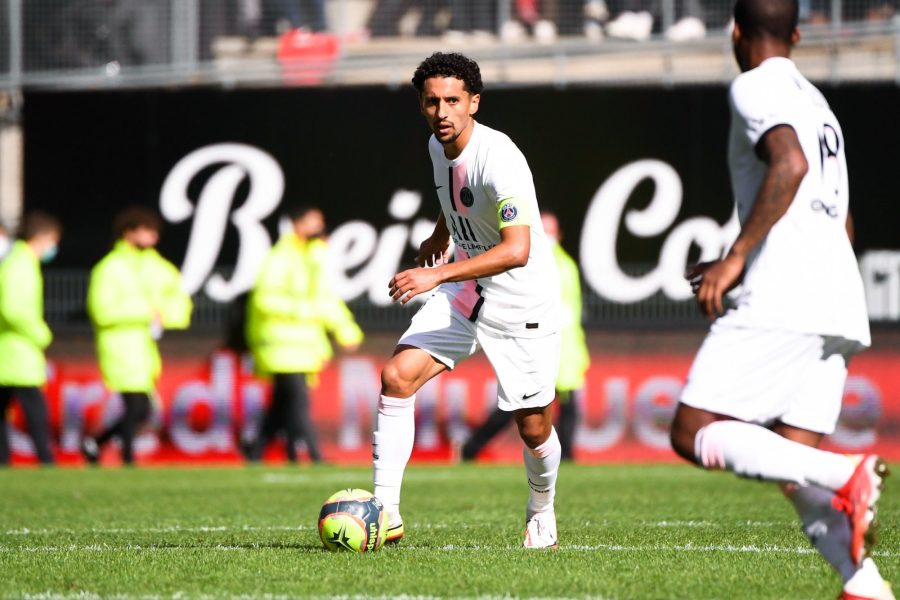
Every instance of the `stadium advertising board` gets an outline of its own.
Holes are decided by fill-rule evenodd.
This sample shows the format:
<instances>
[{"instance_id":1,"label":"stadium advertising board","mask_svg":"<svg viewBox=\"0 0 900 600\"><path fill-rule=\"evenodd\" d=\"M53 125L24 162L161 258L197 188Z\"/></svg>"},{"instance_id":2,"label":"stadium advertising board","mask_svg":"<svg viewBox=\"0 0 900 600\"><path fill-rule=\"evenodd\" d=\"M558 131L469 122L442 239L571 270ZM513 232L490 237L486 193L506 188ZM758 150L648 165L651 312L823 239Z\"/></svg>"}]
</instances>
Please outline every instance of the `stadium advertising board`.
<instances>
[{"instance_id":1,"label":"stadium advertising board","mask_svg":"<svg viewBox=\"0 0 900 600\"><path fill-rule=\"evenodd\" d=\"M28 93L25 104L26 152L26 204L60 214L68 230L56 266L86 270L108 249L110 221L117 208L135 201L156 207L168 222L161 250L180 266L190 290L224 303L250 287L263 256L277 234L280 208L287 204L322 205L331 227L330 241L334 283L345 300L363 299L378 307L388 303L385 284L401 265L411 264L418 242L430 232L437 210L426 146L427 135L411 88L272 89ZM486 90L479 115L482 121L509 134L527 156L542 206L559 213L568 251L578 259L587 288L607 303L630 304L658 296L672 302L687 299L691 292L682 275L686 264L719 256L736 234L725 157L728 117L725 87L655 88L534 88ZM900 111L871 111L871 106L900 106L900 89L892 85L846 85L824 89L845 130L857 245L873 321L900 321L900 239L896 234L900 203L887 179L896 157L882 150L883 131L900 130Z\"/></svg>"},{"instance_id":2,"label":"stadium advertising board","mask_svg":"<svg viewBox=\"0 0 900 600\"><path fill-rule=\"evenodd\" d=\"M209 361L189 360L167 361L152 422L139 436L135 449L140 462L195 461L239 462L238 441L251 433L267 400L267 385L249 374L247 366L231 352L216 352ZM580 408L582 416L575 440L576 459L587 462L676 460L668 444L668 427L692 357L689 353L668 352L619 354L594 352ZM322 375L312 394L312 414L326 460L366 463L371 459L371 430L376 407L380 368L386 358L362 355L337 359ZM480 355L459 365L454 371L431 381L417 395L414 461L452 461L454 450L496 405L496 383L489 363ZM899 353L869 351L853 359L845 390L844 405L837 430L828 439L828 447L845 452L875 451L889 460L900 460L900 374L897 370ZM47 390L56 451L60 462L79 462L78 445L84 432L93 432L115 419L122 406L105 390L94 363L75 360L55 364ZM511 426L484 450L482 459L515 462L521 461L521 442ZM24 419L16 412L10 422L10 444L15 462L30 462L35 459L30 439L22 433ZM266 457L275 460L284 459L282 444L274 441ZM104 460L115 461L119 453L109 447Z\"/></svg>"}]
</instances>

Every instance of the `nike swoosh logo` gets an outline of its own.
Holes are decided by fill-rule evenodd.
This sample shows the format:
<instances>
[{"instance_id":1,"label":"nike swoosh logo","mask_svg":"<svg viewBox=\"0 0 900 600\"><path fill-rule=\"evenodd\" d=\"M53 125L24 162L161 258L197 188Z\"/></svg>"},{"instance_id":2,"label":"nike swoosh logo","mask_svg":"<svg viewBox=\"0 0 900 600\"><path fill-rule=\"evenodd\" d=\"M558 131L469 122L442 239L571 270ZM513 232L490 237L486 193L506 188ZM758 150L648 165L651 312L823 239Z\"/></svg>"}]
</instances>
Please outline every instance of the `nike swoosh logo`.
<instances>
[{"instance_id":1,"label":"nike swoosh logo","mask_svg":"<svg viewBox=\"0 0 900 600\"><path fill-rule=\"evenodd\" d=\"M522 399L525 400L529 399L539 394L541 392L539 391L529 395L523 395Z\"/></svg>"},{"instance_id":2,"label":"nike swoosh logo","mask_svg":"<svg viewBox=\"0 0 900 600\"><path fill-rule=\"evenodd\" d=\"M437 186L435 186L435 190L438 190L445 186L439 185Z\"/></svg>"}]
</instances>

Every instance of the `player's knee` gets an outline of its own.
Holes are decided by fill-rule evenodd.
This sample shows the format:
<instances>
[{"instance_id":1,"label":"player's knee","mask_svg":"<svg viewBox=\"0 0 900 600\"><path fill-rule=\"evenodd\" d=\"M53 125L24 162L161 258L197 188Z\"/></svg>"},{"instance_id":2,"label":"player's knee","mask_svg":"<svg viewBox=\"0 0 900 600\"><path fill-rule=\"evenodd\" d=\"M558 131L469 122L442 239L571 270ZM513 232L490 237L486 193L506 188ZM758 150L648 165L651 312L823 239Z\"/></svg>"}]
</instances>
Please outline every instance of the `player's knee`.
<instances>
[{"instance_id":1,"label":"player's knee","mask_svg":"<svg viewBox=\"0 0 900 600\"><path fill-rule=\"evenodd\" d=\"M416 391L414 381L404 375L402 371L395 361L390 361L383 369L381 375L382 391L382 395L401 397L405 398L413 395Z\"/></svg>"},{"instance_id":2,"label":"player's knee","mask_svg":"<svg viewBox=\"0 0 900 600\"><path fill-rule=\"evenodd\" d=\"M695 462L694 442L696 434L696 429L689 424L680 409L676 413L671 425L670 432L670 442L673 449L679 456L691 462Z\"/></svg>"},{"instance_id":3,"label":"player's knee","mask_svg":"<svg viewBox=\"0 0 900 600\"><path fill-rule=\"evenodd\" d=\"M532 449L537 447L544 443L550 436L552 425L550 421L544 422L542 419L527 419L518 424L519 434L525 445Z\"/></svg>"}]
</instances>

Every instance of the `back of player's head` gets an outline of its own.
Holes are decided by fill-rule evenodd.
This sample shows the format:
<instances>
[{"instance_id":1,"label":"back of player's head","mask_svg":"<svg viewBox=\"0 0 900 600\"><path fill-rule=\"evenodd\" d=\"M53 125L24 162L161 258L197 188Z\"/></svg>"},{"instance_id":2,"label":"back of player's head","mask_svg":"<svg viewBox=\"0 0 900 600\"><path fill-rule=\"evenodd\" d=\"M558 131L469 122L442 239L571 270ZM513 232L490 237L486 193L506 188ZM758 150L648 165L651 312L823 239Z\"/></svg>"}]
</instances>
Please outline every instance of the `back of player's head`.
<instances>
[{"instance_id":1,"label":"back of player's head","mask_svg":"<svg viewBox=\"0 0 900 600\"><path fill-rule=\"evenodd\" d=\"M122 238L125 233L141 228L149 229L159 233L162 228L162 221L158 214L152 209L148 207L139 205L132 205L121 210L115 217L113 223L113 230L116 238Z\"/></svg>"},{"instance_id":2,"label":"back of player's head","mask_svg":"<svg viewBox=\"0 0 900 600\"><path fill-rule=\"evenodd\" d=\"M447 53L435 52L421 63L415 71L412 82L417 92L422 93L425 80L434 77L454 77L463 81L466 90L472 94L479 94L484 90L479 66L475 61L459 53Z\"/></svg>"},{"instance_id":3,"label":"back of player's head","mask_svg":"<svg viewBox=\"0 0 900 600\"><path fill-rule=\"evenodd\" d=\"M741 35L748 39L756 39L768 37L791 44L793 33L798 23L799 7L798 0L737 0L734 7L734 15L735 23L740 29Z\"/></svg>"},{"instance_id":4,"label":"back of player's head","mask_svg":"<svg viewBox=\"0 0 900 600\"><path fill-rule=\"evenodd\" d=\"M28 241L42 234L60 234L62 230L61 224L58 218L46 212L36 210L30 212L25 215L19 228L19 238Z\"/></svg>"}]
</instances>

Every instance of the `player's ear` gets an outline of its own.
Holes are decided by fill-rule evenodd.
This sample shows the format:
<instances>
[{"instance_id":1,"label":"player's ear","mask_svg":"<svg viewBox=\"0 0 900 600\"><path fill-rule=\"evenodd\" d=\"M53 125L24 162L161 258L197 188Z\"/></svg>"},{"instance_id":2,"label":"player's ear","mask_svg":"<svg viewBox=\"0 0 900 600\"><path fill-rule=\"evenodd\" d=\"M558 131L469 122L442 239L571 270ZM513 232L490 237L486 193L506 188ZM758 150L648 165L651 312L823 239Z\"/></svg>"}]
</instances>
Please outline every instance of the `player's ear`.
<instances>
[{"instance_id":1,"label":"player's ear","mask_svg":"<svg viewBox=\"0 0 900 600\"><path fill-rule=\"evenodd\" d=\"M473 116L478 110L480 102L480 94L472 94L469 112L469 116Z\"/></svg>"},{"instance_id":2,"label":"player's ear","mask_svg":"<svg viewBox=\"0 0 900 600\"><path fill-rule=\"evenodd\" d=\"M732 21L732 42L736 45L741 39L742 35L740 27L736 22Z\"/></svg>"},{"instance_id":3,"label":"player's ear","mask_svg":"<svg viewBox=\"0 0 900 600\"><path fill-rule=\"evenodd\" d=\"M795 27L792 32L791 37L791 45L792 47L796 46L799 42L801 38L800 32L798 28L796 27Z\"/></svg>"}]
</instances>

